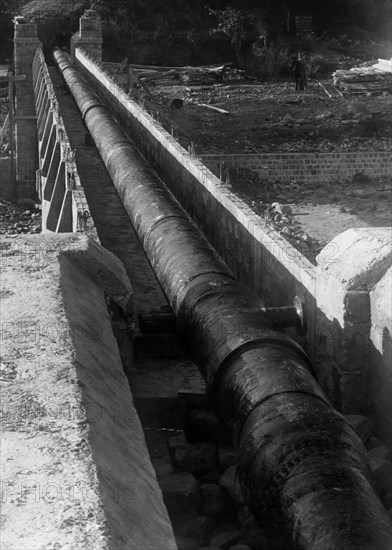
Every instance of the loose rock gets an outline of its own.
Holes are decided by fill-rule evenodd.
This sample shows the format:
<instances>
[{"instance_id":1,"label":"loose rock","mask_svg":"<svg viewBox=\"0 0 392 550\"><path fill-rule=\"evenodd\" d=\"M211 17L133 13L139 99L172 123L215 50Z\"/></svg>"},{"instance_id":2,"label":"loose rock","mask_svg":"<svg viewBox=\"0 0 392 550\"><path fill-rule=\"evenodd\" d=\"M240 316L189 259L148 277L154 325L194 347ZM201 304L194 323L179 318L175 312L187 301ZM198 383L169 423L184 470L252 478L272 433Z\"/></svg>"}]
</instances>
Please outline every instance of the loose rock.
<instances>
[{"instance_id":1,"label":"loose rock","mask_svg":"<svg viewBox=\"0 0 392 550\"><path fill-rule=\"evenodd\" d=\"M252 513L246 505L245 504L241 506L240 507L238 511L238 519L241 525L242 526L246 520L250 519L248 518L253 518Z\"/></svg>"},{"instance_id":2,"label":"loose rock","mask_svg":"<svg viewBox=\"0 0 392 550\"><path fill-rule=\"evenodd\" d=\"M209 542L212 533L216 525L214 521L211 517L204 516L200 516L192 517L180 526L178 530L179 535L197 540L201 545Z\"/></svg>"},{"instance_id":3,"label":"loose rock","mask_svg":"<svg viewBox=\"0 0 392 550\"><path fill-rule=\"evenodd\" d=\"M211 545L220 548L220 549L227 550L237 542L240 534L238 530L232 530L234 531L224 532L217 535L211 539Z\"/></svg>"},{"instance_id":4,"label":"loose rock","mask_svg":"<svg viewBox=\"0 0 392 550\"><path fill-rule=\"evenodd\" d=\"M244 503L240 484L238 479L236 475L236 467L231 465L221 477L219 481L220 486L228 493L234 503L240 505Z\"/></svg>"},{"instance_id":5,"label":"loose rock","mask_svg":"<svg viewBox=\"0 0 392 550\"><path fill-rule=\"evenodd\" d=\"M392 463L392 450L385 446L385 445L381 445L373 449L369 450L368 455L369 459L381 460L385 459L386 460L390 463Z\"/></svg>"},{"instance_id":6,"label":"loose rock","mask_svg":"<svg viewBox=\"0 0 392 550\"><path fill-rule=\"evenodd\" d=\"M379 459L371 458L369 461L371 473L374 485L375 490L379 497L381 498L392 489L392 468L391 463L384 459Z\"/></svg>"},{"instance_id":7,"label":"loose rock","mask_svg":"<svg viewBox=\"0 0 392 550\"><path fill-rule=\"evenodd\" d=\"M369 450L374 449L383 445L382 441L381 441L377 438L373 436L369 438L369 439L367 442L367 449Z\"/></svg>"},{"instance_id":8,"label":"loose rock","mask_svg":"<svg viewBox=\"0 0 392 550\"><path fill-rule=\"evenodd\" d=\"M270 550L270 546L261 528L258 526L253 517L249 517L243 524L241 528L241 537L255 550Z\"/></svg>"},{"instance_id":9,"label":"loose rock","mask_svg":"<svg viewBox=\"0 0 392 550\"><path fill-rule=\"evenodd\" d=\"M163 498L171 518L175 518L179 516L185 516L196 515L200 505L201 499L199 486L197 481L192 474L186 472L183 472L170 475L160 481L160 486L163 494Z\"/></svg>"},{"instance_id":10,"label":"loose rock","mask_svg":"<svg viewBox=\"0 0 392 550\"><path fill-rule=\"evenodd\" d=\"M175 538L178 549L179 550L197 550L199 547L199 543L195 540L191 538L176 536Z\"/></svg>"},{"instance_id":11,"label":"loose rock","mask_svg":"<svg viewBox=\"0 0 392 550\"><path fill-rule=\"evenodd\" d=\"M35 201L31 199L27 198L22 198L18 200L17 205L19 207L24 208L35 209Z\"/></svg>"},{"instance_id":12,"label":"loose rock","mask_svg":"<svg viewBox=\"0 0 392 550\"><path fill-rule=\"evenodd\" d=\"M211 483L200 485L200 487L202 498L202 502L201 513L207 516L214 517L218 517L224 515L228 508L227 497L220 485Z\"/></svg>"},{"instance_id":13,"label":"loose rock","mask_svg":"<svg viewBox=\"0 0 392 550\"><path fill-rule=\"evenodd\" d=\"M213 469L217 466L216 461L216 454L215 445L211 443L188 443L183 435L171 438L168 442L169 453L173 461L173 465L180 469L193 473L204 472Z\"/></svg>"},{"instance_id":14,"label":"loose rock","mask_svg":"<svg viewBox=\"0 0 392 550\"><path fill-rule=\"evenodd\" d=\"M371 436L373 431L373 425L370 419L362 415L353 414L351 415L347 415L345 416L348 422L351 426L356 432L365 444Z\"/></svg>"},{"instance_id":15,"label":"loose rock","mask_svg":"<svg viewBox=\"0 0 392 550\"><path fill-rule=\"evenodd\" d=\"M222 446L219 450L219 464L221 468L225 471L231 466L235 465L237 461L237 452L235 449L229 448L224 447L223 449Z\"/></svg>"}]
</instances>

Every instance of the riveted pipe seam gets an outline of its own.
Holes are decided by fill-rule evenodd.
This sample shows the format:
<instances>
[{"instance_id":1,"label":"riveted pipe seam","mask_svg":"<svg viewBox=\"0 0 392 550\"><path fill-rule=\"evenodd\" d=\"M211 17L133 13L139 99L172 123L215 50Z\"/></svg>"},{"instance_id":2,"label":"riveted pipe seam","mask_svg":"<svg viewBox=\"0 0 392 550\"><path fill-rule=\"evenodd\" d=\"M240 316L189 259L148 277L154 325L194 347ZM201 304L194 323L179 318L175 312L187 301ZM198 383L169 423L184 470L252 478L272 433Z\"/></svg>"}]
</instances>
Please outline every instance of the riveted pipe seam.
<instances>
[{"instance_id":1,"label":"riveted pipe seam","mask_svg":"<svg viewBox=\"0 0 392 550\"><path fill-rule=\"evenodd\" d=\"M341 415L335 411L315 391L309 389L313 383L302 353L294 351L290 338L270 330L271 322L260 310L260 299L250 290L231 278L231 272L190 221L187 229L184 220L164 220L159 231L152 231L144 244L147 255L180 321L181 332L206 380L209 394L219 371L225 385L215 397L217 407L238 438L239 444L238 470L246 501L268 537L270 548L305 550L389 550L392 540L390 524L366 477L366 456L362 444ZM109 114L99 107L88 110L85 120L132 223L139 223L139 237L143 243L143 234L163 211L178 207L178 203L168 191L161 192L150 218L147 198L159 179L150 171L140 168L141 159L133 147L120 139L119 129ZM257 347L238 355L227 369L219 370L225 358L245 342L258 339L274 339L273 350L268 346ZM70 79L82 114L89 99L82 97L88 90L75 69ZM228 275L202 275L189 282L190 274L216 269L217 265L226 267ZM138 201L130 202L129 197L137 187ZM276 382L270 378L275 365L277 372ZM294 391L278 391L290 388L289 383L295 384ZM259 403L262 390L266 399ZM71 72L69 68L65 75L67 81ZM277 354L271 365L271 356ZM268 374L263 382L263 372Z\"/></svg>"}]
</instances>

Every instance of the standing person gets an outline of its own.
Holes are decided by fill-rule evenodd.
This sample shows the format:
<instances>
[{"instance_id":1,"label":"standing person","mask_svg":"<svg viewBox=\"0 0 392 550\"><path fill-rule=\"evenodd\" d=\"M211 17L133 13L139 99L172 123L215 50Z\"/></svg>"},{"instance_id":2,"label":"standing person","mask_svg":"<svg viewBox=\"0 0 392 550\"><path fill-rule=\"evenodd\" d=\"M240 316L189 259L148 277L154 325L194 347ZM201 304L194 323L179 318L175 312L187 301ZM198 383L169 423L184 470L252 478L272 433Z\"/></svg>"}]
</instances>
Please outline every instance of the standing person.
<instances>
[{"instance_id":1,"label":"standing person","mask_svg":"<svg viewBox=\"0 0 392 550\"><path fill-rule=\"evenodd\" d=\"M301 91L305 89L307 85L306 70L306 66L301 56L301 53L298 53L296 58L294 58L293 69L295 78L296 86L296 90L301 90Z\"/></svg>"}]
</instances>

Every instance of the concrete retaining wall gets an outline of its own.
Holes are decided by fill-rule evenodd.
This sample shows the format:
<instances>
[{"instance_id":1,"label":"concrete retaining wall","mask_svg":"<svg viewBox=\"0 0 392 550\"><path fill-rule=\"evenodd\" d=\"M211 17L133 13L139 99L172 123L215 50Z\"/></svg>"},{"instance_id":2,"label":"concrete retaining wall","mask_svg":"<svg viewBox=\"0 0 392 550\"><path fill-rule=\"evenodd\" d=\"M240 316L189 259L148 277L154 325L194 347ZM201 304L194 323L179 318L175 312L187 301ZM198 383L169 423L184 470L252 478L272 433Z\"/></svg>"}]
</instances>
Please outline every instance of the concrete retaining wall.
<instances>
[{"instance_id":1,"label":"concrete retaining wall","mask_svg":"<svg viewBox=\"0 0 392 550\"><path fill-rule=\"evenodd\" d=\"M262 178L271 181L329 182L353 176L358 173L365 174L372 177L379 176L392 175L392 154L388 151L361 151L357 152L309 153L276 153L225 155L202 155L203 162L215 173L219 173L220 166L222 162L229 168L243 167L252 170Z\"/></svg>"},{"instance_id":2,"label":"concrete retaining wall","mask_svg":"<svg viewBox=\"0 0 392 550\"><path fill-rule=\"evenodd\" d=\"M72 234L56 235L43 234L13 239L6 237L2 243L2 323L1 327L2 431L1 459L2 519L2 547L24 549L57 548L111 550L173 550L177 548L169 519L149 456L142 429L122 365L116 341L113 335L105 298L106 293L117 299L121 307L128 307L132 299L132 290L124 269L118 258L85 236Z\"/></svg>"},{"instance_id":3,"label":"concrete retaining wall","mask_svg":"<svg viewBox=\"0 0 392 550\"><path fill-rule=\"evenodd\" d=\"M75 54L77 65L92 86L103 103L108 107L135 144L202 230L213 245L227 262L239 279L257 291L269 306L290 305L295 295L299 295L304 301L308 319L308 330L305 341L297 333L291 333L301 344L305 345L315 363L316 375L331 398L341 410L352 413L365 413L377 420L380 416L375 407L377 395L367 391L369 380L369 369L376 368L386 371L381 360L374 368L369 364L371 320L365 332L361 321L351 323L349 298L353 299L356 306L369 298L370 287L365 289L365 294L346 295L344 288L334 297L334 288L326 288L324 278L329 276L331 266L351 261L345 253L345 238L331 243L324 249L321 262L317 268L279 235L265 227L262 220L247 207L244 202L222 185L219 179L198 160L182 148L144 109L129 98L92 58L78 48ZM381 424L376 425L376 432L387 438L387 432ZM382 238L385 242L390 241L390 235L386 229ZM390 379L385 393L392 394L392 383ZM360 256L366 258L366 238ZM360 291L364 289L355 287L347 290ZM385 405L381 404L381 409L385 414ZM355 356L355 361L350 360L350 355ZM332 310L328 305L331 301Z\"/></svg>"}]
</instances>

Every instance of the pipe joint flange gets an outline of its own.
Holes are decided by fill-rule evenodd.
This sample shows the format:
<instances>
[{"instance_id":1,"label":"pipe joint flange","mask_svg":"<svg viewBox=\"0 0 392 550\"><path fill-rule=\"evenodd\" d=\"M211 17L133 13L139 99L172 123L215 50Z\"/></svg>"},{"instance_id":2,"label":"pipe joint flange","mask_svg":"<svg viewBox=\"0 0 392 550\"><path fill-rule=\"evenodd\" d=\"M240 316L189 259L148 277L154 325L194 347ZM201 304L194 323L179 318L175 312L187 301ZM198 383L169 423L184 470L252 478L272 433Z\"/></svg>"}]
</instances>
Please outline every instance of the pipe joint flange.
<instances>
[{"instance_id":1,"label":"pipe joint flange","mask_svg":"<svg viewBox=\"0 0 392 550\"><path fill-rule=\"evenodd\" d=\"M295 327L300 336L306 334L307 328L307 319L305 303L299 296L295 296L292 306L272 307L262 308L263 313L265 314L271 323L274 329L279 329L287 327Z\"/></svg>"}]
</instances>

